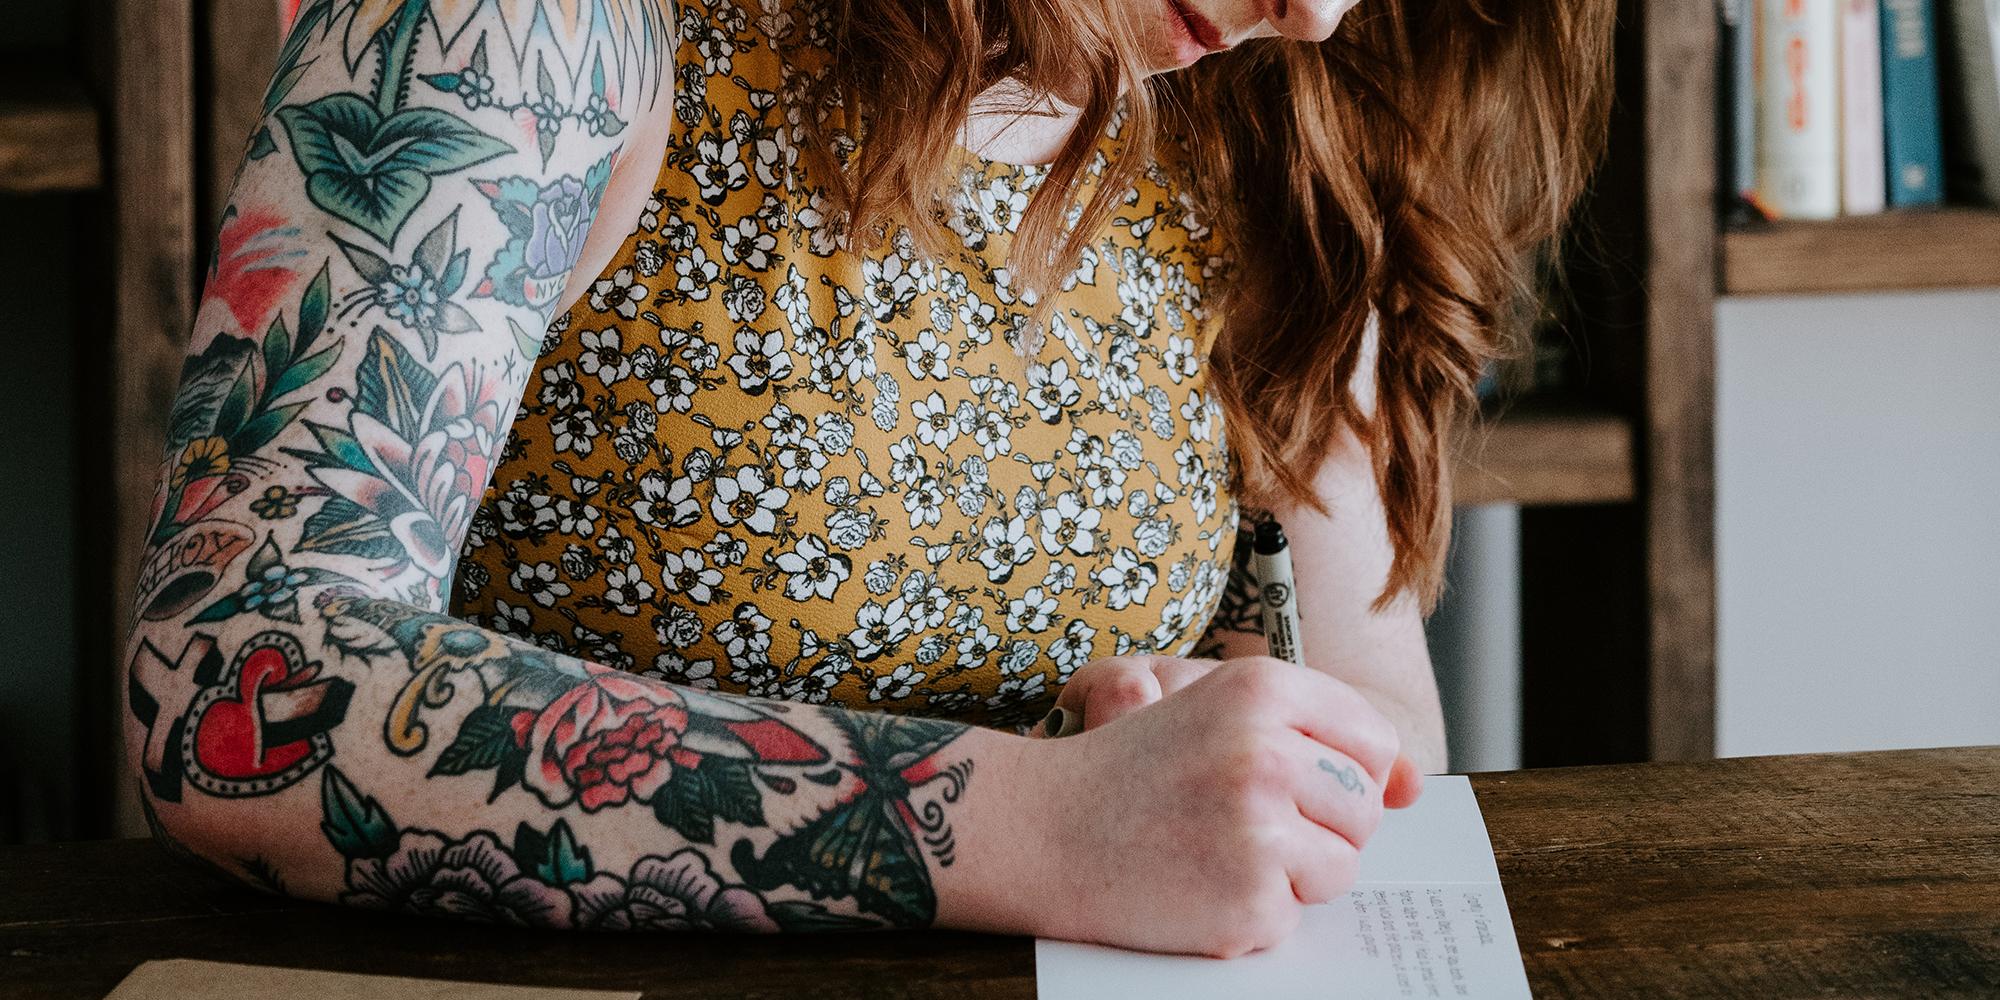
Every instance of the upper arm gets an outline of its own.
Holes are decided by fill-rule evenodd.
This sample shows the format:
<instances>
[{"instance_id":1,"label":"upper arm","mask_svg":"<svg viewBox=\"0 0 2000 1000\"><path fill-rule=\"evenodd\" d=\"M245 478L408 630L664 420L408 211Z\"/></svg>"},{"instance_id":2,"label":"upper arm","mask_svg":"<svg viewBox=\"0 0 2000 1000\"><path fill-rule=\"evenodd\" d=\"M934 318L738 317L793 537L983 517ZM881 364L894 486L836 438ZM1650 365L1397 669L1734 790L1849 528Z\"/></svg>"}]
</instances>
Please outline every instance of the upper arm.
<instances>
[{"instance_id":1,"label":"upper arm","mask_svg":"<svg viewBox=\"0 0 2000 1000\"><path fill-rule=\"evenodd\" d=\"M497 5L459 0L307 0L281 52L262 126L253 137L223 217L170 426L150 540L157 548L213 514L227 498L251 488L327 499L257 530L307 560L360 560L370 571L343 570L376 592L437 606L470 511L478 503L551 314L561 305L620 161L638 142L663 141L671 106L666 13L651 0L612 0L576 6L543 0Z\"/></svg>"}]
</instances>

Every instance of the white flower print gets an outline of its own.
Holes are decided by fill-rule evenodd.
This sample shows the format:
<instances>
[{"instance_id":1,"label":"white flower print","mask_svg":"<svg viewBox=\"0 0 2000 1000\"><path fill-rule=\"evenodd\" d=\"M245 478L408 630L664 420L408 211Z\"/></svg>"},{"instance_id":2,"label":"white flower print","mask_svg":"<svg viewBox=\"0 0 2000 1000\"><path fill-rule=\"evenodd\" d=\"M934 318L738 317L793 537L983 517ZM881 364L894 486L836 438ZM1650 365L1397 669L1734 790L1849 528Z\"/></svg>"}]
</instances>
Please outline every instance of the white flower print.
<instances>
[{"instance_id":1,"label":"white flower print","mask_svg":"<svg viewBox=\"0 0 2000 1000\"><path fill-rule=\"evenodd\" d=\"M737 374L739 387L748 395L763 395L771 381L783 380L789 376L793 367L792 356L783 348L783 336L778 330L771 330L761 335L747 327L737 330L734 339L735 352L726 363Z\"/></svg>"},{"instance_id":2,"label":"white flower print","mask_svg":"<svg viewBox=\"0 0 2000 1000\"><path fill-rule=\"evenodd\" d=\"M1100 400L1107 406L1116 406L1144 391L1145 385L1140 376L1139 341L1128 334L1120 334L1112 338L1107 359L1098 376Z\"/></svg>"},{"instance_id":3,"label":"white flower print","mask_svg":"<svg viewBox=\"0 0 2000 1000\"><path fill-rule=\"evenodd\" d=\"M667 368L664 375L649 382L648 388L656 397L655 409L660 413L673 412L687 413L692 407L693 397L701 388L701 384L684 368L679 365L672 365Z\"/></svg>"},{"instance_id":4,"label":"white flower print","mask_svg":"<svg viewBox=\"0 0 2000 1000\"><path fill-rule=\"evenodd\" d=\"M524 563L516 564L509 577L509 585L516 591L528 597L544 609L553 607L557 599L569 595L572 589L559 579L556 565L549 562L540 562L532 565Z\"/></svg>"},{"instance_id":5,"label":"white flower print","mask_svg":"<svg viewBox=\"0 0 2000 1000\"><path fill-rule=\"evenodd\" d=\"M887 559L879 559L870 563L864 575L863 584L871 593L879 595L887 593L897 587L898 571L895 561Z\"/></svg>"},{"instance_id":6,"label":"white flower print","mask_svg":"<svg viewBox=\"0 0 2000 1000\"><path fill-rule=\"evenodd\" d=\"M709 604L716 598L716 590L723 583L723 574L716 568L708 566L703 553L693 548L684 548L678 553L670 551L659 554L662 583L667 592L682 596L698 604Z\"/></svg>"},{"instance_id":7,"label":"white flower print","mask_svg":"<svg viewBox=\"0 0 2000 1000\"><path fill-rule=\"evenodd\" d=\"M978 208L982 221L991 233L1014 233L1018 228L1020 219L1030 199L1028 192L1013 189L1005 178L996 178L977 193Z\"/></svg>"},{"instance_id":8,"label":"white flower print","mask_svg":"<svg viewBox=\"0 0 2000 1000\"><path fill-rule=\"evenodd\" d=\"M575 406L581 402L581 389L576 380L574 369L567 360L542 369L539 376L544 384L538 398L542 405L560 410Z\"/></svg>"},{"instance_id":9,"label":"white flower print","mask_svg":"<svg viewBox=\"0 0 2000 1000\"><path fill-rule=\"evenodd\" d=\"M918 453L918 444L911 436L907 435L890 445L889 452L891 460L890 477L892 481L904 486L910 486L925 474L928 462Z\"/></svg>"},{"instance_id":10,"label":"white flower print","mask_svg":"<svg viewBox=\"0 0 2000 1000\"><path fill-rule=\"evenodd\" d=\"M1113 610L1121 610L1135 603L1144 604L1151 589L1158 579L1156 563L1143 561L1131 548L1121 547L1113 555L1112 564L1100 569L1095 578L1107 588L1107 606Z\"/></svg>"},{"instance_id":11,"label":"white flower print","mask_svg":"<svg viewBox=\"0 0 2000 1000\"><path fill-rule=\"evenodd\" d=\"M960 669L968 669L976 667L984 662L988 655L1000 645L1000 637L992 633L984 623L973 626L971 630L960 637L956 646L958 654L955 663Z\"/></svg>"},{"instance_id":12,"label":"white flower print","mask_svg":"<svg viewBox=\"0 0 2000 1000\"><path fill-rule=\"evenodd\" d=\"M634 263L640 276L649 278L659 273L665 265L665 256L661 244L655 241L641 241L634 247Z\"/></svg>"},{"instance_id":13,"label":"white flower print","mask_svg":"<svg viewBox=\"0 0 2000 1000\"><path fill-rule=\"evenodd\" d=\"M1173 451L1173 459L1177 466L1177 479L1180 484L1186 486L1195 484L1203 479L1205 472L1205 460L1197 451L1191 442L1184 441Z\"/></svg>"},{"instance_id":14,"label":"white flower print","mask_svg":"<svg viewBox=\"0 0 2000 1000\"><path fill-rule=\"evenodd\" d=\"M1018 638L1010 646L1007 652L1002 657L999 665L1002 675L1013 676L1022 674L1040 658L1041 647L1033 641Z\"/></svg>"},{"instance_id":15,"label":"white flower print","mask_svg":"<svg viewBox=\"0 0 2000 1000\"><path fill-rule=\"evenodd\" d=\"M817 488L823 479L821 471L829 461L815 438L803 438L779 447L776 452L776 459L782 484L787 487Z\"/></svg>"},{"instance_id":16,"label":"white flower print","mask_svg":"<svg viewBox=\"0 0 2000 1000\"><path fill-rule=\"evenodd\" d=\"M653 671L666 681L698 689L715 690L718 684L713 676L716 664L713 659L690 660L678 653L668 651L660 653L655 657Z\"/></svg>"},{"instance_id":17,"label":"white flower print","mask_svg":"<svg viewBox=\"0 0 2000 1000\"><path fill-rule=\"evenodd\" d=\"M874 532L875 516L855 509L838 509L827 515L825 521L829 539L844 550L852 551L865 545Z\"/></svg>"},{"instance_id":18,"label":"white flower print","mask_svg":"<svg viewBox=\"0 0 2000 1000\"><path fill-rule=\"evenodd\" d=\"M1195 442L1207 442L1210 438L1212 420L1218 409L1204 392L1191 392L1179 409L1180 416L1187 422L1189 435Z\"/></svg>"},{"instance_id":19,"label":"white flower print","mask_svg":"<svg viewBox=\"0 0 2000 1000\"><path fill-rule=\"evenodd\" d=\"M764 288L753 278L739 274L730 276L728 288L723 293L723 303L731 320L741 325L753 322L762 315L766 307Z\"/></svg>"},{"instance_id":20,"label":"white flower print","mask_svg":"<svg viewBox=\"0 0 2000 1000\"><path fill-rule=\"evenodd\" d=\"M636 545L633 540L625 536L614 526L608 526L595 543L606 559L618 563L631 563L636 553Z\"/></svg>"},{"instance_id":21,"label":"white flower print","mask_svg":"<svg viewBox=\"0 0 2000 1000\"><path fill-rule=\"evenodd\" d=\"M585 331L580 334L580 340L585 350L580 356L579 363L585 373L597 377L602 384L608 388L627 377L632 369L630 359L622 353L620 332L616 327L608 327L600 331Z\"/></svg>"},{"instance_id":22,"label":"white flower print","mask_svg":"<svg viewBox=\"0 0 2000 1000\"><path fill-rule=\"evenodd\" d=\"M1058 423L1063 409L1076 405L1081 399L1081 389L1070 373L1067 359L1059 358L1047 365L1031 368L1029 374L1030 387L1026 399L1037 410L1040 417L1046 423Z\"/></svg>"},{"instance_id":23,"label":"white flower print","mask_svg":"<svg viewBox=\"0 0 2000 1000\"><path fill-rule=\"evenodd\" d=\"M721 228L723 259L731 265L739 264L752 271L761 272L767 270L772 263L771 254L776 245L775 237L763 231L755 218L745 216L734 223Z\"/></svg>"},{"instance_id":24,"label":"white flower print","mask_svg":"<svg viewBox=\"0 0 2000 1000\"><path fill-rule=\"evenodd\" d=\"M704 633L705 627L699 615L681 604L670 604L664 613L656 616L652 622L656 637L662 645L669 645L678 649L686 649L700 641Z\"/></svg>"},{"instance_id":25,"label":"white flower print","mask_svg":"<svg viewBox=\"0 0 2000 1000\"><path fill-rule=\"evenodd\" d=\"M946 498L937 477L926 475L906 491L903 502L904 507L909 516L909 526L913 529L924 526L936 525L941 518L942 508Z\"/></svg>"},{"instance_id":26,"label":"white flower print","mask_svg":"<svg viewBox=\"0 0 2000 1000\"><path fill-rule=\"evenodd\" d=\"M907 616L903 600L898 597L885 606L873 600L866 601L857 613L856 628L849 633L848 640L860 660L869 661L895 649L913 633L913 627Z\"/></svg>"},{"instance_id":27,"label":"white flower print","mask_svg":"<svg viewBox=\"0 0 2000 1000\"><path fill-rule=\"evenodd\" d=\"M588 297L589 306L597 312L614 312L622 318L629 320L636 318L639 309L645 302L650 292L646 286L636 282L633 268L621 267L615 271L611 277L601 279L595 282Z\"/></svg>"},{"instance_id":28,"label":"white flower print","mask_svg":"<svg viewBox=\"0 0 2000 1000\"><path fill-rule=\"evenodd\" d=\"M793 551L777 555L777 566L789 576L785 586L785 595L795 601L805 601L816 595L822 599L831 599L840 583L849 578L852 562L848 556L829 552L823 539L809 534L800 539Z\"/></svg>"},{"instance_id":29,"label":"white flower print","mask_svg":"<svg viewBox=\"0 0 2000 1000\"><path fill-rule=\"evenodd\" d=\"M738 604L731 618L716 624L709 634L723 644L732 663L763 662L771 643L769 630L773 621L762 614L757 606L748 602Z\"/></svg>"},{"instance_id":30,"label":"white flower print","mask_svg":"<svg viewBox=\"0 0 2000 1000\"><path fill-rule=\"evenodd\" d=\"M635 565L609 571L606 576L607 588L602 596L607 605L624 615L635 615L640 611L640 606L651 599L654 593L654 587L645 580L639 567Z\"/></svg>"},{"instance_id":31,"label":"white flower print","mask_svg":"<svg viewBox=\"0 0 2000 1000\"><path fill-rule=\"evenodd\" d=\"M1169 589L1176 592L1180 592L1186 588L1192 576L1191 564L1187 557L1172 564L1167 580Z\"/></svg>"},{"instance_id":32,"label":"white flower print","mask_svg":"<svg viewBox=\"0 0 2000 1000\"><path fill-rule=\"evenodd\" d=\"M825 452L837 456L845 456L853 444L855 432L853 423L840 413L823 413L814 418L818 443Z\"/></svg>"},{"instance_id":33,"label":"white flower print","mask_svg":"<svg viewBox=\"0 0 2000 1000\"><path fill-rule=\"evenodd\" d=\"M1092 640L1098 631L1081 618L1072 618L1065 627L1063 635L1051 643L1048 650L1050 656L1058 668L1057 679L1058 683L1066 683L1077 668L1089 662L1094 645Z\"/></svg>"},{"instance_id":34,"label":"white flower print","mask_svg":"<svg viewBox=\"0 0 2000 1000\"><path fill-rule=\"evenodd\" d=\"M1138 551L1150 558L1156 558L1165 553L1172 543L1177 533L1173 521L1165 516L1141 521L1134 529L1133 534L1138 543Z\"/></svg>"},{"instance_id":35,"label":"white flower print","mask_svg":"<svg viewBox=\"0 0 2000 1000\"><path fill-rule=\"evenodd\" d=\"M1192 377L1198 372L1198 360L1194 354L1194 344L1191 339L1177 335L1169 335L1167 348L1162 354L1162 362L1170 379L1177 384L1188 378ZM1183 412L1183 416L1188 417L1187 413Z\"/></svg>"},{"instance_id":36,"label":"white flower print","mask_svg":"<svg viewBox=\"0 0 2000 1000\"><path fill-rule=\"evenodd\" d=\"M863 298L873 311L873 318L878 322L886 322L901 314L906 314L910 304L919 292L919 277L914 266L908 263L899 255L892 254L884 258L868 257L863 259Z\"/></svg>"},{"instance_id":37,"label":"white flower print","mask_svg":"<svg viewBox=\"0 0 2000 1000\"><path fill-rule=\"evenodd\" d=\"M1058 604L1053 596L1046 595L1041 587L1035 586L1029 588L1022 596L1011 600L1007 605L1006 626L1010 632L1044 632L1051 626Z\"/></svg>"},{"instance_id":38,"label":"white flower print","mask_svg":"<svg viewBox=\"0 0 2000 1000\"><path fill-rule=\"evenodd\" d=\"M914 670L914 664L901 664L891 674L875 676L866 696L871 702L886 698L897 699L909 697L916 685L926 679L927 673Z\"/></svg>"},{"instance_id":39,"label":"white flower print","mask_svg":"<svg viewBox=\"0 0 2000 1000\"><path fill-rule=\"evenodd\" d=\"M780 516L792 497L789 491L769 483L765 472L760 466L744 466L732 476L717 477L714 484L715 493L709 504L709 512L718 523L726 526L741 523L755 534L766 535L774 533Z\"/></svg>"},{"instance_id":40,"label":"white flower print","mask_svg":"<svg viewBox=\"0 0 2000 1000\"><path fill-rule=\"evenodd\" d=\"M748 551L749 546L747 542L736 538L727 532L718 531L713 539L703 544L702 549L718 566L741 566Z\"/></svg>"},{"instance_id":41,"label":"white flower print","mask_svg":"<svg viewBox=\"0 0 2000 1000\"><path fill-rule=\"evenodd\" d=\"M702 200L713 206L721 205L728 193L743 188L749 182L749 168L742 162L739 142L734 138L711 132L702 136L696 143L697 162L690 172L697 183Z\"/></svg>"},{"instance_id":42,"label":"white flower print","mask_svg":"<svg viewBox=\"0 0 2000 1000\"><path fill-rule=\"evenodd\" d=\"M920 331L914 340L902 344L899 349L905 358L907 368L913 377L920 380L927 378L943 380L950 376L951 350L941 343L933 330L927 328Z\"/></svg>"},{"instance_id":43,"label":"white flower print","mask_svg":"<svg viewBox=\"0 0 2000 1000\"><path fill-rule=\"evenodd\" d=\"M498 632L517 636L529 634L532 630L532 613L525 605L517 606L510 605L503 599L496 599L494 603L495 613L487 618L486 626Z\"/></svg>"},{"instance_id":44,"label":"white flower print","mask_svg":"<svg viewBox=\"0 0 2000 1000\"><path fill-rule=\"evenodd\" d=\"M1010 580L1016 567L1031 561L1036 555L1035 544L1028 534L1026 517L1016 516L1008 519L997 517L990 519L981 531L982 546L977 559L986 568L988 580L994 583L1004 583Z\"/></svg>"},{"instance_id":45,"label":"white flower print","mask_svg":"<svg viewBox=\"0 0 2000 1000\"><path fill-rule=\"evenodd\" d=\"M1085 504L1074 491L1066 491L1055 498L1053 503L1039 512L1041 527L1040 541L1042 549L1052 555L1064 549L1078 555L1088 555L1095 551L1095 531L1102 518L1102 511Z\"/></svg>"},{"instance_id":46,"label":"white flower print","mask_svg":"<svg viewBox=\"0 0 2000 1000\"><path fill-rule=\"evenodd\" d=\"M682 299L689 301L705 301L710 295L709 286L719 278L721 266L708 259L706 252L702 247L696 246L677 256L673 265L677 280L675 291Z\"/></svg>"},{"instance_id":47,"label":"white flower print","mask_svg":"<svg viewBox=\"0 0 2000 1000\"><path fill-rule=\"evenodd\" d=\"M1042 581L1042 585L1048 593L1059 594L1074 587L1077 579L1077 565L1056 560L1052 561Z\"/></svg>"},{"instance_id":48,"label":"white flower print","mask_svg":"<svg viewBox=\"0 0 2000 1000\"><path fill-rule=\"evenodd\" d=\"M1144 397L1149 407L1148 420L1151 431L1162 441L1169 440L1174 436L1174 420L1173 409L1165 390L1158 386L1151 386L1146 389Z\"/></svg>"},{"instance_id":49,"label":"white flower print","mask_svg":"<svg viewBox=\"0 0 2000 1000\"><path fill-rule=\"evenodd\" d=\"M556 452L569 451L581 456L590 454L594 446L594 438L601 434L593 413L586 407L577 407L555 415L549 422L550 429L554 434L553 447Z\"/></svg>"},{"instance_id":50,"label":"white flower print","mask_svg":"<svg viewBox=\"0 0 2000 1000\"><path fill-rule=\"evenodd\" d=\"M933 390L925 399L912 401L911 409L917 420L917 437L925 444L943 451L956 439L961 431L971 429L962 426L940 394Z\"/></svg>"},{"instance_id":51,"label":"white flower print","mask_svg":"<svg viewBox=\"0 0 2000 1000\"><path fill-rule=\"evenodd\" d=\"M631 508L634 516L643 523L659 527L678 527L693 523L700 518L700 502L693 498L694 481L689 477L677 477L670 481L658 471L649 470L637 479L640 495Z\"/></svg>"}]
</instances>

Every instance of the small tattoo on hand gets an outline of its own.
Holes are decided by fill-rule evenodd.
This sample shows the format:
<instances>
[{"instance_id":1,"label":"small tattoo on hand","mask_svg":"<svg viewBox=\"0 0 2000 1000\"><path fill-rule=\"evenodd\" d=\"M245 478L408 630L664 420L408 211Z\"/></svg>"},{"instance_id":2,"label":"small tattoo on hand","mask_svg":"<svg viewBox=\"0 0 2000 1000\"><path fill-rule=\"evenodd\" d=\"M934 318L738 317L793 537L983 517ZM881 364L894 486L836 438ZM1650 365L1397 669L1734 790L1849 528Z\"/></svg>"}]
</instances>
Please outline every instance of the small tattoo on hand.
<instances>
[{"instance_id":1,"label":"small tattoo on hand","mask_svg":"<svg viewBox=\"0 0 2000 1000\"><path fill-rule=\"evenodd\" d=\"M1363 783L1352 765L1348 765L1337 768L1331 761L1322 758L1318 763L1321 769L1335 776L1343 788L1351 792L1360 793L1365 789Z\"/></svg>"}]
</instances>

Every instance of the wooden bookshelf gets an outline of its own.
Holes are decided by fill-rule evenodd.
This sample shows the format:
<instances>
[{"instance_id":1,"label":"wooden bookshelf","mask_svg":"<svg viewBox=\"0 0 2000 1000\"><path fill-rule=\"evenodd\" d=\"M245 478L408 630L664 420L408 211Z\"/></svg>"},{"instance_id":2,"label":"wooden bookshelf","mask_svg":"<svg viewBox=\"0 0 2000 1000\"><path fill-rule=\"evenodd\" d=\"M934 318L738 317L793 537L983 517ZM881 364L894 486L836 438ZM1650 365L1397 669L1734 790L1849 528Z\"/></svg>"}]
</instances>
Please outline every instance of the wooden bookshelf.
<instances>
[{"instance_id":1,"label":"wooden bookshelf","mask_svg":"<svg viewBox=\"0 0 2000 1000\"><path fill-rule=\"evenodd\" d=\"M1743 295L1862 292L2000 286L2000 211L1964 208L1923 211L1899 211L1819 222L1785 222L1722 234L1721 271L1724 294Z\"/></svg>"},{"instance_id":2,"label":"wooden bookshelf","mask_svg":"<svg viewBox=\"0 0 2000 1000\"><path fill-rule=\"evenodd\" d=\"M99 135L99 119L81 84L40 60L22 60L0 72L0 193L13 194L91 190L101 185L103 171Z\"/></svg>"},{"instance_id":3,"label":"wooden bookshelf","mask_svg":"<svg viewBox=\"0 0 2000 1000\"><path fill-rule=\"evenodd\" d=\"M1526 505L1550 505L1627 502L1636 498L1631 421L1607 412L1522 408L1473 427L1455 449L1453 499L1456 504L1511 502Z\"/></svg>"}]
</instances>

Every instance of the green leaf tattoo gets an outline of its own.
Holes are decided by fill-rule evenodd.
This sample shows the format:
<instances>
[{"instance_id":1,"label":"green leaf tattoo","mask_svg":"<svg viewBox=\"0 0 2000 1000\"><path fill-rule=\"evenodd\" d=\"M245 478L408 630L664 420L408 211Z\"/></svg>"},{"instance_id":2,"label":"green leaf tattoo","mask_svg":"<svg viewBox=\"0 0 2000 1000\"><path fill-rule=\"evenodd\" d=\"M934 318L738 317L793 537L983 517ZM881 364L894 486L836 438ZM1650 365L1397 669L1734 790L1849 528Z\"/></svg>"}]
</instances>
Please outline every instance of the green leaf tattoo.
<instances>
[{"instance_id":1,"label":"green leaf tattoo","mask_svg":"<svg viewBox=\"0 0 2000 1000\"><path fill-rule=\"evenodd\" d=\"M276 108L275 113L286 130L310 200L321 209L369 234L391 249L401 228L428 195L434 177L457 172L514 151L510 145L477 129L452 114L437 109L405 107L412 51L419 34L415 27L429 12L428 0L407 0L400 17L378 37L381 63L370 94L335 93L307 103Z\"/></svg>"}]
</instances>

